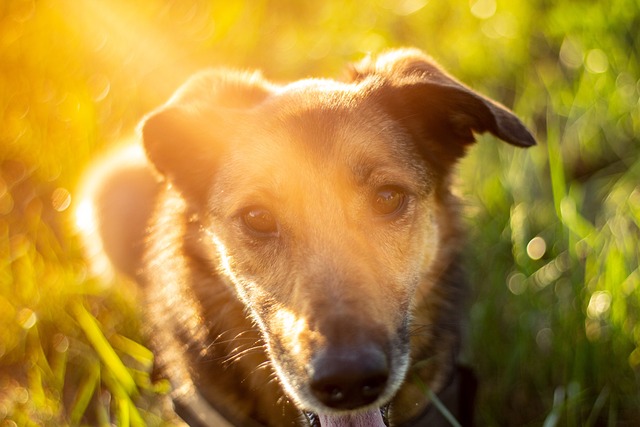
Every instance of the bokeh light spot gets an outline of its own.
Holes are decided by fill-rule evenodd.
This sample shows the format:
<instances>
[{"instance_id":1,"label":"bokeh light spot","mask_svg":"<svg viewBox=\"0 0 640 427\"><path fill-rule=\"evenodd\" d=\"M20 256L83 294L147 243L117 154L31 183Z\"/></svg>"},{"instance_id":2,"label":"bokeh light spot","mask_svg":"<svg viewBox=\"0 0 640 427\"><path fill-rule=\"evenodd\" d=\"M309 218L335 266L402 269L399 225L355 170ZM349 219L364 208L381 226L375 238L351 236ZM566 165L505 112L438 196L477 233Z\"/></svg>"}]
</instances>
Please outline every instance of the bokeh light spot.
<instances>
[{"instance_id":1,"label":"bokeh light spot","mask_svg":"<svg viewBox=\"0 0 640 427\"><path fill-rule=\"evenodd\" d=\"M593 293L591 297L588 305L587 312L588 316L593 319L598 319L603 317L609 309L611 305L612 299L611 294L606 291L599 291Z\"/></svg>"},{"instance_id":2,"label":"bokeh light spot","mask_svg":"<svg viewBox=\"0 0 640 427\"><path fill-rule=\"evenodd\" d=\"M552 347L553 341L553 335L554 337L553 331L549 328L543 328L537 332L536 337L536 343L540 349L544 351L548 351Z\"/></svg>"},{"instance_id":3,"label":"bokeh light spot","mask_svg":"<svg viewBox=\"0 0 640 427\"><path fill-rule=\"evenodd\" d=\"M401 16L407 16L415 13L425 7L429 0L405 0L398 2L394 2L395 6L393 8L394 13Z\"/></svg>"},{"instance_id":4,"label":"bokeh light spot","mask_svg":"<svg viewBox=\"0 0 640 427\"><path fill-rule=\"evenodd\" d=\"M583 60L584 54L581 46L575 41L569 37L565 37L561 46L559 54L560 61L567 67L573 69L577 69L583 65Z\"/></svg>"},{"instance_id":5,"label":"bokeh light spot","mask_svg":"<svg viewBox=\"0 0 640 427\"><path fill-rule=\"evenodd\" d=\"M609 64L608 58L605 52L600 49L592 49L587 53L585 64L588 70L593 73L598 74L606 72L608 70Z\"/></svg>"},{"instance_id":6,"label":"bokeh light spot","mask_svg":"<svg viewBox=\"0 0 640 427\"><path fill-rule=\"evenodd\" d=\"M507 285L510 291L515 295L520 295L524 293L527 289L526 276L520 272L510 275L508 280Z\"/></svg>"},{"instance_id":7,"label":"bokeh light spot","mask_svg":"<svg viewBox=\"0 0 640 427\"><path fill-rule=\"evenodd\" d=\"M471 7L471 13L478 18L483 19L487 19L491 17L495 14L497 9L497 5L495 0L477 0Z\"/></svg>"},{"instance_id":8,"label":"bokeh light spot","mask_svg":"<svg viewBox=\"0 0 640 427\"><path fill-rule=\"evenodd\" d=\"M483 33L489 37L496 39L503 38L513 39L517 37L519 31L518 22L515 16L509 12L503 12L495 15L492 19L488 19L482 26Z\"/></svg>"},{"instance_id":9,"label":"bokeh light spot","mask_svg":"<svg viewBox=\"0 0 640 427\"><path fill-rule=\"evenodd\" d=\"M57 188L52 194L51 198L52 206L56 211L61 212L65 210L70 206L71 200L71 194L67 189L63 188Z\"/></svg>"},{"instance_id":10,"label":"bokeh light spot","mask_svg":"<svg viewBox=\"0 0 640 427\"><path fill-rule=\"evenodd\" d=\"M53 348L59 353L65 353L69 348L70 342L68 338L64 335L60 333L59 333L54 336L53 341Z\"/></svg>"},{"instance_id":11,"label":"bokeh light spot","mask_svg":"<svg viewBox=\"0 0 640 427\"><path fill-rule=\"evenodd\" d=\"M30 329L36 324L37 320L36 314L32 310L27 308L23 308L18 312L17 316L17 320L20 325L26 330Z\"/></svg>"},{"instance_id":12,"label":"bokeh light spot","mask_svg":"<svg viewBox=\"0 0 640 427\"><path fill-rule=\"evenodd\" d=\"M532 239L528 244L526 250L529 257L533 260L538 260L543 257L546 251L546 244L545 240L541 237L537 236Z\"/></svg>"}]
</instances>

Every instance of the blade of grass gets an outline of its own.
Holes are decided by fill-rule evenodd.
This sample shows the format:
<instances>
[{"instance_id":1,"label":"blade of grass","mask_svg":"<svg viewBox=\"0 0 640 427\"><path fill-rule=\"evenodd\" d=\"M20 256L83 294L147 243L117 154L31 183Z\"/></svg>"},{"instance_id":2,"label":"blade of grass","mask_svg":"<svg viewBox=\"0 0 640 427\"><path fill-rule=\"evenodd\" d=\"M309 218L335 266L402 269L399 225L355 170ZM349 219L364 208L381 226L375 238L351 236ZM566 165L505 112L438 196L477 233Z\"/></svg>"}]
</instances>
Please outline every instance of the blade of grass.
<instances>
[{"instance_id":1,"label":"blade of grass","mask_svg":"<svg viewBox=\"0 0 640 427\"><path fill-rule=\"evenodd\" d=\"M113 374L117 380L122 386L128 395L133 396L137 395L137 388L133 378L112 347L102 332L97 321L85 308L81 303L76 303L73 307L73 311L77 319L80 326L102 360L105 365Z\"/></svg>"},{"instance_id":2,"label":"blade of grass","mask_svg":"<svg viewBox=\"0 0 640 427\"><path fill-rule=\"evenodd\" d=\"M454 427L461 427L461 425L454 416L446 407L438 397L422 380L421 378L414 374L414 381L422 390L436 408L450 424Z\"/></svg>"},{"instance_id":3,"label":"blade of grass","mask_svg":"<svg viewBox=\"0 0 640 427\"><path fill-rule=\"evenodd\" d=\"M605 404L609 397L610 393L609 387L605 387L601 391L598 396L594 404L587 420L584 425L586 427L594 426L595 425L602 410Z\"/></svg>"},{"instance_id":4,"label":"blade of grass","mask_svg":"<svg viewBox=\"0 0 640 427\"><path fill-rule=\"evenodd\" d=\"M553 406L551 411L545 420L542 427L554 427L558 425L562 412L565 407L565 403L566 393L564 387L559 386L554 392Z\"/></svg>"},{"instance_id":5,"label":"blade of grass","mask_svg":"<svg viewBox=\"0 0 640 427\"><path fill-rule=\"evenodd\" d=\"M566 186L566 179L564 170L563 159L560 143L560 133L558 119L550 107L547 111L547 145L549 165L550 174L554 204L558 218L562 218L561 207L561 201L565 198L567 193Z\"/></svg>"},{"instance_id":6,"label":"blade of grass","mask_svg":"<svg viewBox=\"0 0 640 427\"><path fill-rule=\"evenodd\" d=\"M69 339L60 333L54 338L56 341L52 354L50 363L55 382L60 389L64 386L65 375L67 371Z\"/></svg>"},{"instance_id":7,"label":"blade of grass","mask_svg":"<svg viewBox=\"0 0 640 427\"><path fill-rule=\"evenodd\" d=\"M73 404L70 415L70 425L79 425L97 388L100 376L100 368L98 362L88 367L89 369L87 374L84 378L84 381L79 385L74 404Z\"/></svg>"},{"instance_id":8,"label":"blade of grass","mask_svg":"<svg viewBox=\"0 0 640 427\"><path fill-rule=\"evenodd\" d=\"M119 419L118 425L121 426L145 427L145 423L137 408L131 398L131 394L126 391L120 382L112 371L105 369L103 372L103 380L113 394L118 406L118 410L117 412Z\"/></svg>"},{"instance_id":9,"label":"blade of grass","mask_svg":"<svg viewBox=\"0 0 640 427\"><path fill-rule=\"evenodd\" d=\"M128 399L124 398L125 397L121 397L117 399L119 410L119 421L118 425L121 427L130 427L130 419Z\"/></svg>"},{"instance_id":10,"label":"blade of grass","mask_svg":"<svg viewBox=\"0 0 640 427\"><path fill-rule=\"evenodd\" d=\"M127 354L135 359L142 364L145 369L152 369L154 360L153 354L148 348L126 337L116 333L112 338L113 347L122 352Z\"/></svg>"},{"instance_id":11,"label":"blade of grass","mask_svg":"<svg viewBox=\"0 0 640 427\"><path fill-rule=\"evenodd\" d=\"M461 425L451 413L445 406L435 393L434 393L429 389L426 390L427 395L431 401L438 410L450 423L454 427L461 427Z\"/></svg>"}]
</instances>

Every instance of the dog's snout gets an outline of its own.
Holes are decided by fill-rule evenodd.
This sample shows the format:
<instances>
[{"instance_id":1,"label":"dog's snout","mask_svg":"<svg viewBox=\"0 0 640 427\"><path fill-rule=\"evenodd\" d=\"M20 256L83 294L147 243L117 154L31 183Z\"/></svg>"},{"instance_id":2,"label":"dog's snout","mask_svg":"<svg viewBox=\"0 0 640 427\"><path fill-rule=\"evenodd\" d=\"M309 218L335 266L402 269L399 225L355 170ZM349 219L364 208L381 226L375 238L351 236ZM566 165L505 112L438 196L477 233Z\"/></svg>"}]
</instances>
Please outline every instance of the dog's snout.
<instances>
[{"instance_id":1,"label":"dog's snout","mask_svg":"<svg viewBox=\"0 0 640 427\"><path fill-rule=\"evenodd\" d=\"M328 407L336 409L353 409L367 405L375 401L383 392L387 384L389 373L389 364L385 353L379 348L372 346L361 348L348 348L326 351L314 358L312 366L313 372L310 385L312 392L318 400Z\"/></svg>"}]
</instances>

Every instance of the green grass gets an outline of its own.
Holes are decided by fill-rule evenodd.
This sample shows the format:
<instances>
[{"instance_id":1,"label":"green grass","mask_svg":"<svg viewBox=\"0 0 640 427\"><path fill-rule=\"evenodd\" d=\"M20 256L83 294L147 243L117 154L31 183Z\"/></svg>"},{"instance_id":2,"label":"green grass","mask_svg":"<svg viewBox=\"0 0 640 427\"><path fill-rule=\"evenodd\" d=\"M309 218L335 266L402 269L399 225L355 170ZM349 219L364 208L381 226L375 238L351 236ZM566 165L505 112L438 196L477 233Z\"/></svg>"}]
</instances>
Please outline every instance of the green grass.
<instances>
[{"instance_id":1,"label":"green grass","mask_svg":"<svg viewBox=\"0 0 640 427\"><path fill-rule=\"evenodd\" d=\"M469 235L467 249L469 274L475 287L466 358L482 380L476 417L480 426L632 426L640 420L640 244L640 38L640 4L639 0L585 1L466 0L457 2L375 0L370 2L234 1L126 1L14 0L0 3L0 418L7 425L160 425L171 422L158 403L168 384L151 379L152 355L143 345L133 290L126 283L101 280L90 276L71 225L76 185L86 164L102 149L130 135L143 114L163 101L183 79L198 68L220 64L264 69L268 78L281 79L340 74L344 63L387 47L409 45L424 48L464 81L513 108L537 134L540 146L522 151L483 136L460 166L459 192L464 196Z\"/></svg>"}]
</instances>

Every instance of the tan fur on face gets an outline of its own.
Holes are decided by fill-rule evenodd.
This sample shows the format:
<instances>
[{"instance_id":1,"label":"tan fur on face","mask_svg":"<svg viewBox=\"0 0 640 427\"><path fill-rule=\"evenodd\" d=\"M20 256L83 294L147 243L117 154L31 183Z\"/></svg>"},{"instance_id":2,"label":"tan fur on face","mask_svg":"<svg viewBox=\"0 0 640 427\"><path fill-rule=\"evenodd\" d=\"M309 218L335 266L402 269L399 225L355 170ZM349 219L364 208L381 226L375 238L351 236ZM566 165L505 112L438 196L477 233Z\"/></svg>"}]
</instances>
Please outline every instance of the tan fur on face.
<instances>
[{"instance_id":1,"label":"tan fur on face","mask_svg":"<svg viewBox=\"0 0 640 427\"><path fill-rule=\"evenodd\" d=\"M342 322L369 326L380 331L386 341L392 342L409 315L413 294L422 276L427 272L437 253L438 234L433 207L434 198L427 174L407 142L408 136L386 123L382 115L358 99L350 100L349 109L342 107L341 94L331 93L340 108L334 114L336 119L321 123L317 114L329 115L321 92L315 94L305 89L305 108L298 107L291 115L255 111L256 116L277 118L234 135L235 148L221 158L223 165L209 198L209 209L216 213L207 225L224 273L233 284L265 334L271 357L291 396L313 410L316 404L308 391L288 382L288 378L303 378L314 349L322 348L326 343L325 331ZM246 206L264 206L278 218L281 234L280 239L259 244L244 236L237 219L238 210ZM407 211L401 220L389 221L377 218L371 207L371 199L379 187L392 184L403 187L409 193ZM392 381L386 398L393 393L404 377L409 355L405 354L392 362ZM280 105L270 105L264 108L282 111ZM264 135L259 142L249 136L255 134ZM285 97L286 106L294 101Z\"/></svg>"}]
</instances>

